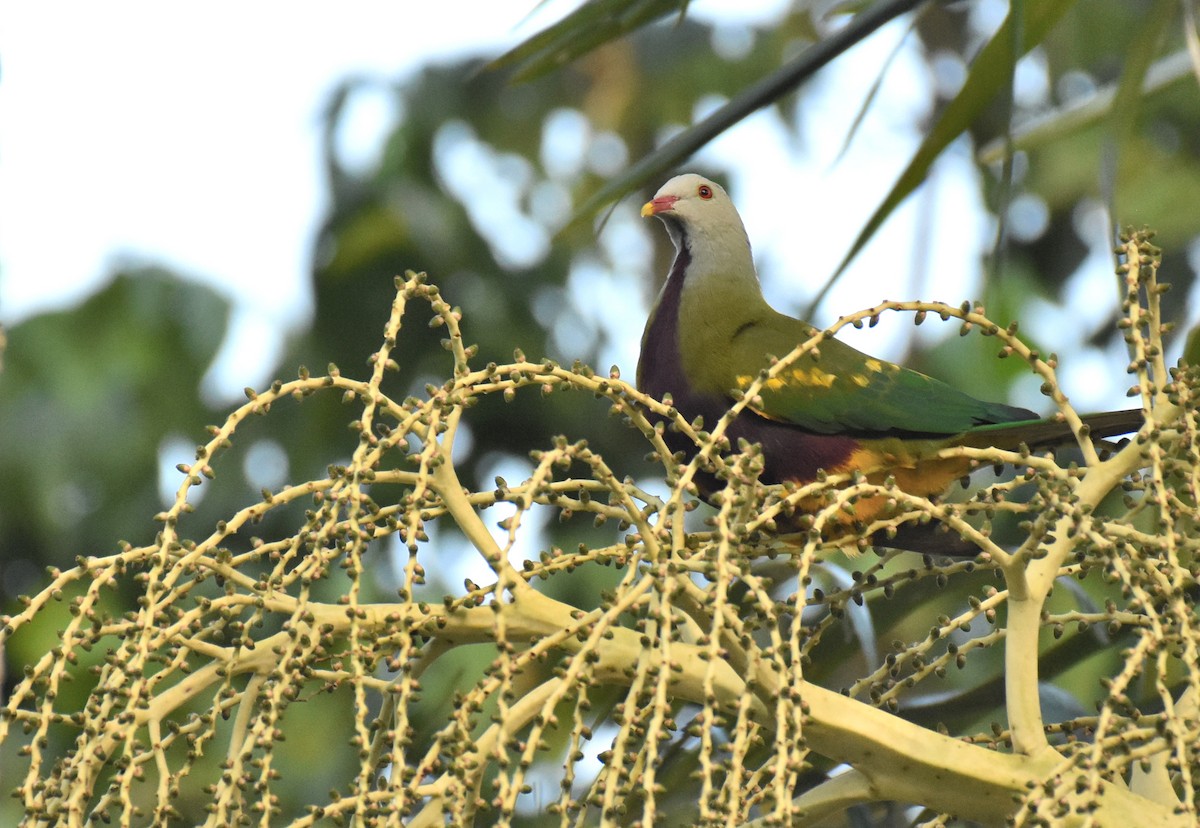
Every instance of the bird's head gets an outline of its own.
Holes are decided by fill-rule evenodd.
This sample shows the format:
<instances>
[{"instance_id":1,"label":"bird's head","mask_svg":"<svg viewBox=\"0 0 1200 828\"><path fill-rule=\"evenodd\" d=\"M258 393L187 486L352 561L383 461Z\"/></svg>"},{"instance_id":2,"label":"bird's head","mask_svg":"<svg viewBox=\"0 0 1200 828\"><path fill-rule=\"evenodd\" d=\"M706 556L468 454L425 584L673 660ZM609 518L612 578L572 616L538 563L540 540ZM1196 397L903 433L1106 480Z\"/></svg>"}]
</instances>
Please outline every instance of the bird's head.
<instances>
[{"instance_id":1,"label":"bird's head","mask_svg":"<svg viewBox=\"0 0 1200 828\"><path fill-rule=\"evenodd\" d=\"M676 220L689 224L728 223L732 221L740 226L741 222L728 195L721 186L712 181L694 173L678 175L666 182L649 202L641 208L642 217L658 216L666 221Z\"/></svg>"},{"instance_id":2,"label":"bird's head","mask_svg":"<svg viewBox=\"0 0 1200 828\"><path fill-rule=\"evenodd\" d=\"M710 248L715 256L737 255L749 263L749 241L741 219L729 196L721 186L700 175L689 173L677 176L667 181L641 210L642 217L656 216L663 220L677 248L687 247L692 248L701 247Z\"/></svg>"}]
</instances>

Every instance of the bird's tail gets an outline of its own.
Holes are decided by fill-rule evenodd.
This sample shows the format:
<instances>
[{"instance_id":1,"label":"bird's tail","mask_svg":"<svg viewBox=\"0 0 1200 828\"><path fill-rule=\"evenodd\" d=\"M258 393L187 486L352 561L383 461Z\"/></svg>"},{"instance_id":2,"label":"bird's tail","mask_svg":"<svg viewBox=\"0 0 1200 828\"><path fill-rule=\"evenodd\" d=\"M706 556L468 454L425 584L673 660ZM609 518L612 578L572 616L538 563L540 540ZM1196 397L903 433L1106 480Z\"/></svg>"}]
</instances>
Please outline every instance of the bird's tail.
<instances>
[{"instance_id":1,"label":"bird's tail","mask_svg":"<svg viewBox=\"0 0 1200 828\"><path fill-rule=\"evenodd\" d=\"M1075 437L1067 423L1053 419L1044 419L985 425L975 428L963 435L957 442L962 445L976 447L993 447L1013 449L1023 443L1032 448L1071 442ZM1140 409L1085 414L1081 419L1088 430L1088 436L1095 438L1110 437L1133 433L1139 430L1145 421L1144 412Z\"/></svg>"}]
</instances>

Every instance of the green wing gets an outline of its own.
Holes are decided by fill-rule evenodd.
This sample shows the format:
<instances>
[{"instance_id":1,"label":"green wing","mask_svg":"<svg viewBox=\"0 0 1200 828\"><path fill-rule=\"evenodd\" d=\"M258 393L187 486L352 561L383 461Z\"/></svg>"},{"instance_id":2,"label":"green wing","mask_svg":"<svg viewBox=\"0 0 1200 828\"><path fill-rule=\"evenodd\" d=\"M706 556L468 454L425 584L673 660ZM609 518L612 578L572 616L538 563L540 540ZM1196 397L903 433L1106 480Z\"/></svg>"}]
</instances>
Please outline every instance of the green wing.
<instances>
[{"instance_id":1,"label":"green wing","mask_svg":"<svg viewBox=\"0 0 1200 828\"><path fill-rule=\"evenodd\" d=\"M959 434L980 425L1039 419L1035 413L1021 408L978 400L924 374L873 358L837 340L826 340L819 345L820 358L802 357L760 390L761 403L752 405L753 410L766 417L820 433L944 435ZM812 327L800 321L778 314L745 327L734 337L729 363L734 372L732 388L746 389L768 363L767 355L783 357L815 332Z\"/></svg>"}]
</instances>

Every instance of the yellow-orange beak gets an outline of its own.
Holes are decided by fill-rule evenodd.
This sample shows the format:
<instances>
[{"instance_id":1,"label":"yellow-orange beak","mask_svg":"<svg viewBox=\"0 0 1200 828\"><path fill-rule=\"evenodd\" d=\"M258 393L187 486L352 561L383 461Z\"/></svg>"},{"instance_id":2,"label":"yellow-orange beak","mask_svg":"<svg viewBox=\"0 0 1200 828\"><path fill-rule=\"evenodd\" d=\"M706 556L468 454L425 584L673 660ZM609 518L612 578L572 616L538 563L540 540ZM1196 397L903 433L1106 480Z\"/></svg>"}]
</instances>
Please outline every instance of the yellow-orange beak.
<instances>
[{"instance_id":1,"label":"yellow-orange beak","mask_svg":"<svg viewBox=\"0 0 1200 828\"><path fill-rule=\"evenodd\" d=\"M672 210L675 203L679 200L679 196L660 196L646 203L641 209L640 213L642 217L648 217Z\"/></svg>"}]
</instances>

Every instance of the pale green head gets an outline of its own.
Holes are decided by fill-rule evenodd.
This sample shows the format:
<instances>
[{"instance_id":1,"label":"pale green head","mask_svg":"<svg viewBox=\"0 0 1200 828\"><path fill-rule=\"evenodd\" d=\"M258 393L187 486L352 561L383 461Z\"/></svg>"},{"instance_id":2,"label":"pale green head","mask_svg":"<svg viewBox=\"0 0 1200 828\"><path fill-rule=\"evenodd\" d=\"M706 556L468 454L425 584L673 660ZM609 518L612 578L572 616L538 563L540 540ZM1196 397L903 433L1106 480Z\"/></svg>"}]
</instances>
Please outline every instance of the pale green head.
<instances>
[{"instance_id":1,"label":"pale green head","mask_svg":"<svg viewBox=\"0 0 1200 828\"><path fill-rule=\"evenodd\" d=\"M643 217L655 216L663 220L677 249L686 249L691 261L688 270L688 280L691 286L714 277L729 282L744 282L748 277L757 286L749 240L741 219L728 194L720 185L697 174L689 173L673 177L661 187L653 199L645 204L640 212Z\"/></svg>"}]
</instances>

